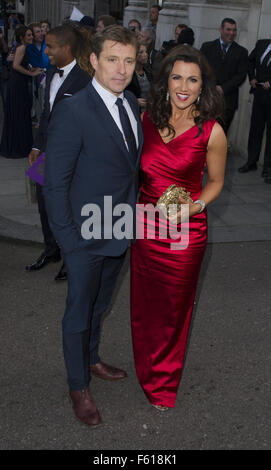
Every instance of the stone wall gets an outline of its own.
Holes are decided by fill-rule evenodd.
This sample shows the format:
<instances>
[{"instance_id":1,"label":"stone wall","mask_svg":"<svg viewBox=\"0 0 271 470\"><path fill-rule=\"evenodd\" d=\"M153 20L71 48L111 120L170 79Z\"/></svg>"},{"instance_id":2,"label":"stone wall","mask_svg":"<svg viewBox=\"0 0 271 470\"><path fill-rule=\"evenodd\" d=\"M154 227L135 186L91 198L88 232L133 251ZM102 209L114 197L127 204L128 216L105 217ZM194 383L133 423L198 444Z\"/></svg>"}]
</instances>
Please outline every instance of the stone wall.
<instances>
[{"instance_id":1,"label":"stone wall","mask_svg":"<svg viewBox=\"0 0 271 470\"><path fill-rule=\"evenodd\" d=\"M95 0L80 0L76 1L56 0L25 0L25 12L26 22L29 23L34 21L38 21L44 18L48 18L51 22L53 27L62 23L63 19L69 16L72 12L73 6L76 6L83 14L94 17L94 10Z\"/></svg>"}]
</instances>

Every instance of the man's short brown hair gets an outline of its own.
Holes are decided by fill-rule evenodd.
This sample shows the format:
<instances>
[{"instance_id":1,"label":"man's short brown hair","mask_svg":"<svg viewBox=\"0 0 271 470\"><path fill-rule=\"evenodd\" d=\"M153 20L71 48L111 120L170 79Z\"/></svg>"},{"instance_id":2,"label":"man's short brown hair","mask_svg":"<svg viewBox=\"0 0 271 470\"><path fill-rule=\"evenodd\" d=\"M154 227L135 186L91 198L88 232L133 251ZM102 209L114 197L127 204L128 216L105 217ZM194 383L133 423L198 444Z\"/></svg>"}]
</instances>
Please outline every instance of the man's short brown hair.
<instances>
[{"instance_id":1,"label":"man's short brown hair","mask_svg":"<svg viewBox=\"0 0 271 470\"><path fill-rule=\"evenodd\" d=\"M28 28L32 30L33 33L34 28L41 28L41 23L37 22L34 22L30 24L29 23Z\"/></svg>"},{"instance_id":2,"label":"man's short brown hair","mask_svg":"<svg viewBox=\"0 0 271 470\"><path fill-rule=\"evenodd\" d=\"M119 25L112 25L107 27L100 33L96 33L93 39L92 47L92 51L98 58L103 49L103 45L106 40L112 41L126 45L130 45L134 46L137 53L138 49L138 42L133 32L129 30L129 29Z\"/></svg>"}]
</instances>

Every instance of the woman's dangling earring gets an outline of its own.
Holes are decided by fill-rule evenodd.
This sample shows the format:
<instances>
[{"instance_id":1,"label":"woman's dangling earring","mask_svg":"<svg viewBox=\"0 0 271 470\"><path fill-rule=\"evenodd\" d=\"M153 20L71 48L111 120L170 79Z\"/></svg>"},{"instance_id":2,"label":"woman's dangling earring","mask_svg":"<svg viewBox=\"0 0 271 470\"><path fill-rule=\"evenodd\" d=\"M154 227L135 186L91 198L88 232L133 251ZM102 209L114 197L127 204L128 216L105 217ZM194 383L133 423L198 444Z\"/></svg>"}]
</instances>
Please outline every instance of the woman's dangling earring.
<instances>
[{"instance_id":1,"label":"woman's dangling earring","mask_svg":"<svg viewBox=\"0 0 271 470\"><path fill-rule=\"evenodd\" d=\"M199 105L200 101L201 93L202 90L200 90L200 92L198 96L196 101L196 105Z\"/></svg>"},{"instance_id":2,"label":"woman's dangling earring","mask_svg":"<svg viewBox=\"0 0 271 470\"><path fill-rule=\"evenodd\" d=\"M169 102L169 90L166 95L166 101Z\"/></svg>"}]
</instances>

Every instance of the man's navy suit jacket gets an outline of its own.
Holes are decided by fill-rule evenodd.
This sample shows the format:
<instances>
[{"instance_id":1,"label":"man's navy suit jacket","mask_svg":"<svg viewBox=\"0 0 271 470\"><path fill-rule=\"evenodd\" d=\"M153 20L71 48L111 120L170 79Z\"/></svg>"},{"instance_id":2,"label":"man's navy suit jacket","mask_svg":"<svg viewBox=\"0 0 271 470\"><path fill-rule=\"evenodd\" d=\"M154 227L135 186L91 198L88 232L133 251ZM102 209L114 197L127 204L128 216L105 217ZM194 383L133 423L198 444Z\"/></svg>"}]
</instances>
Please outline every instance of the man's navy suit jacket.
<instances>
[{"instance_id":1,"label":"man's navy suit jacket","mask_svg":"<svg viewBox=\"0 0 271 470\"><path fill-rule=\"evenodd\" d=\"M71 98L61 102L55 109L49 124L46 152L45 179L44 194L49 221L53 232L64 254L90 247L92 253L107 256L119 256L128 248L129 239L93 239L87 240L81 236L81 227L86 218L81 212L83 207L87 204L96 204L101 209L101 219L103 225L104 205L104 196L112 196L113 209L116 205L126 203L135 211L137 174L143 141L143 135L137 101L133 94L129 92L124 93L137 120L139 143L137 158L133 163L126 147L123 136L100 96L91 83ZM119 217L113 217L115 222Z\"/></svg>"},{"instance_id":2,"label":"man's navy suit jacket","mask_svg":"<svg viewBox=\"0 0 271 470\"><path fill-rule=\"evenodd\" d=\"M34 141L33 147L43 151L45 150L47 138L47 131L50 118L52 112L57 104L62 100L68 98L76 93L86 86L90 82L91 78L89 74L80 68L77 63L70 72L58 90L51 112L50 107L50 89L51 83L55 73L56 67L54 67L48 70L46 76L46 84L43 111L41 117L38 131Z\"/></svg>"},{"instance_id":3,"label":"man's navy suit jacket","mask_svg":"<svg viewBox=\"0 0 271 470\"><path fill-rule=\"evenodd\" d=\"M248 70L248 50L233 41L227 52L225 59L223 61L220 40L216 38L216 40L208 42L202 44L201 51L207 59L214 73L216 81L216 84L222 87L226 104L226 108L234 110L238 108L239 87L245 80Z\"/></svg>"},{"instance_id":4,"label":"man's navy suit jacket","mask_svg":"<svg viewBox=\"0 0 271 470\"><path fill-rule=\"evenodd\" d=\"M257 41L255 47L249 56L249 69L248 73L249 77L249 80L256 79L260 82L264 82L269 81L271 86L271 60L268 64L268 66L261 66L261 58L263 54L269 45L270 43L270 39L262 39Z\"/></svg>"}]
</instances>

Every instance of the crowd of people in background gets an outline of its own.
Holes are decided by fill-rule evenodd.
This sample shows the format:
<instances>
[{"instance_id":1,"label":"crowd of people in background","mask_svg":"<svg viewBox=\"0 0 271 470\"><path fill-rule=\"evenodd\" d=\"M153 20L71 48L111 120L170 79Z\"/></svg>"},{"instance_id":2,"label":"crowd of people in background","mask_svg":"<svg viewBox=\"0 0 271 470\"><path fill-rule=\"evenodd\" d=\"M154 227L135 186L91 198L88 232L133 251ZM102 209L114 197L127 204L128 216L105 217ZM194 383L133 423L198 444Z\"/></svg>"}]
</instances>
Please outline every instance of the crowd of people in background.
<instances>
[{"instance_id":1,"label":"crowd of people in background","mask_svg":"<svg viewBox=\"0 0 271 470\"><path fill-rule=\"evenodd\" d=\"M0 91L4 109L5 119L1 142L1 154L11 158L27 157L32 147L32 133L38 128L43 109L46 75L51 66L46 50L46 36L52 26L47 19L25 26L23 14L10 14L8 21L9 27L8 42L0 30ZM241 173L257 169L264 129L266 124L268 130L270 121L268 109L261 109L264 105L258 95L264 94L263 101L269 102L269 94L265 93L268 89L270 63L265 60L264 82L255 79L256 70L255 51L249 57L246 49L235 42L237 31L236 22L229 17L222 21L220 28L220 38L203 44L200 49L207 58L213 70L219 92L223 95L225 102L224 121L221 121L226 135L238 106L238 93L240 85L244 82L248 73L251 81L251 91L255 96L248 147L248 163L239 169ZM150 8L148 19L144 25L136 18L129 20L128 27L136 36L140 45L134 75L128 89L134 93L142 111L146 109L147 96L164 58L176 45L185 44L193 46L195 40L194 31L186 24L178 24L173 31L173 39L162 42L161 50L155 50L156 31L160 8L157 4ZM116 19L109 15L103 15L95 22L93 18L85 16L78 22L66 18L63 23L78 31L78 46L75 55L79 66L91 76L93 72L89 59L93 35L116 23ZM263 173L266 183L271 181L270 136L268 131Z\"/></svg>"}]
</instances>

